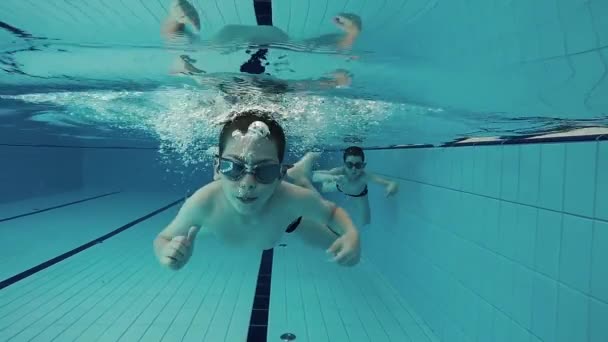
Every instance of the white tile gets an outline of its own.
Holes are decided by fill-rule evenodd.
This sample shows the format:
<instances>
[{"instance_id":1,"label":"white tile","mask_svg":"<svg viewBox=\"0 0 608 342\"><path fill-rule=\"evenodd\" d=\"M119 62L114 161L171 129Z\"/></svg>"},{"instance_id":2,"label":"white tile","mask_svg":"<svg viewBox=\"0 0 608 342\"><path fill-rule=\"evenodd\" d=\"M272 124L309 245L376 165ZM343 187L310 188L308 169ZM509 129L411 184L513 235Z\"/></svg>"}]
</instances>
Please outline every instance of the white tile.
<instances>
[{"instance_id":1,"label":"white tile","mask_svg":"<svg viewBox=\"0 0 608 342\"><path fill-rule=\"evenodd\" d=\"M579 292L562 285L559 288L557 325L556 340L558 342L587 341L588 335L588 315L589 305L588 298Z\"/></svg>"},{"instance_id":2,"label":"white tile","mask_svg":"<svg viewBox=\"0 0 608 342\"><path fill-rule=\"evenodd\" d=\"M500 194L501 181L502 169L502 155L500 147L493 146L491 147L486 147L482 148L486 151L486 165L485 172L487 195L494 198L499 198Z\"/></svg>"},{"instance_id":3,"label":"white tile","mask_svg":"<svg viewBox=\"0 0 608 342\"><path fill-rule=\"evenodd\" d=\"M518 194L520 153L519 152L520 145L513 145L509 146L503 146L502 151L503 159L502 157L501 199L512 201L517 201Z\"/></svg>"},{"instance_id":4,"label":"white tile","mask_svg":"<svg viewBox=\"0 0 608 342\"><path fill-rule=\"evenodd\" d=\"M513 321L510 320L508 316L501 312L497 311L495 315L494 326L494 335L492 341L497 342L511 342L512 330Z\"/></svg>"},{"instance_id":5,"label":"white tile","mask_svg":"<svg viewBox=\"0 0 608 342\"><path fill-rule=\"evenodd\" d=\"M484 147L473 147L474 154L474 158L473 185L473 192L477 194L488 195L488 188L486 183L487 165L487 159L486 154L488 153L488 149Z\"/></svg>"},{"instance_id":6,"label":"white tile","mask_svg":"<svg viewBox=\"0 0 608 342\"><path fill-rule=\"evenodd\" d=\"M596 194L595 213L595 217L603 220L608 221L608 142L598 142L597 165L597 180L595 188Z\"/></svg>"},{"instance_id":7,"label":"white tile","mask_svg":"<svg viewBox=\"0 0 608 342\"><path fill-rule=\"evenodd\" d=\"M462 155L462 190L468 192L475 192L474 186L475 166L476 159L475 161L475 147L460 147Z\"/></svg>"},{"instance_id":8,"label":"white tile","mask_svg":"<svg viewBox=\"0 0 608 342\"><path fill-rule=\"evenodd\" d=\"M608 268L605 263L608 259L608 223L594 220L591 268L591 294L596 297L605 302L608 302Z\"/></svg>"},{"instance_id":9,"label":"white tile","mask_svg":"<svg viewBox=\"0 0 608 342\"><path fill-rule=\"evenodd\" d=\"M565 144L541 144L541 160L539 186L539 206L544 208L561 211L562 209L564 178L565 162Z\"/></svg>"},{"instance_id":10,"label":"white tile","mask_svg":"<svg viewBox=\"0 0 608 342\"><path fill-rule=\"evenodd\" d=\"M536 255L535 262L536 270L554 279L559 279L559 262L562 227L562 213L539 209L538 216L536 243L535 251Z\"/></svg>"},{"instance_id":11,"label":"white tile","mask_svg":"<svg viewBox=\"0 0 608 342\"><path fill-rule=\"evenodd\" d=\"M540 145L533 144L529 145L524 145L520 146L519 177L518 202L525 204L536 206L538 201L540 166Z\"/></svg>"},{"instance_id":12,"label":"white tile","mask_svg":"<svg viewBox=\"0 0 608 342\"><path fill-rule=\"evenodd\" d=\"M532 324L531 331L538 336L544 341L555 341L556 335L556 317L558 305L558 282L541 274L535 274L534 278L532 308Z\"/></svg>"},{"instance_id":13,"label":"white tile","mask_svg":"<svg viewBox=\"0 0 608 342\"><path fill-rule=\"evenodd\" d=\"M597 300L590 297L589 302L589 342L604 342L608 337L608 304Z\"/></svg>"},{"instance_id":14,"label":"white tile","mask_svg":"<svg viewBox=\"0 0 608 342\"><path fill-rule=\"evenodd\" d=\"M584 293L589 293L590 285L591 259L591 252L593 228L593 221L586 219L565 214L563 218L563 225L561 249L560 260L560 280L572 287Z\"/></svg>"},{"instance_id":15,"label":"white tile","mask_svg":"<svg viewBox=\"0 0 608 342\"><path fill-rule=\"evenodd\" d=\"M576 143L566 144L566 164L564 194L564 211L570 213L588 217L592 217L594 213L595 187L596 157L597 143Z\"/></svg>"},{"instance_id":16,"label":"white tile","mask_svg":"<svg viewBox=\"0 0 608 342\"><path fill-rule=\"evenodd\" d=\"M536 208L525 206L518 206L517 211L517 222L514 228L515 234L515 246L514 259L529 268L534 268L535 244L537 229L537 219L538 211Z\"/></svg>"},{"instance_id":17,"label":"white tile","mask_svg":"<svg viewBox=\"0 0 608 342\"><path fill-rule=\"evenodd\" d=\"M515 265L513 268L513 283L512 287L513 299L513 306L512 319L527 330L531 328L533 294L533 279L534 281L533 273L527 268L520 265Z\"/></svg>"},{"instance_id":18,"label":"white tile","mask_svg":"<svg viewBox=\"0 0 608 342\"><path fill-rule=\"evenodd\" d=\"M499 236L500 238L498 252L510 259L515 259L516 249L520 247L517 244L518 240L517 225L517 214L519 205L503 201L500 203Z\"/></svg>"}]
</instances>

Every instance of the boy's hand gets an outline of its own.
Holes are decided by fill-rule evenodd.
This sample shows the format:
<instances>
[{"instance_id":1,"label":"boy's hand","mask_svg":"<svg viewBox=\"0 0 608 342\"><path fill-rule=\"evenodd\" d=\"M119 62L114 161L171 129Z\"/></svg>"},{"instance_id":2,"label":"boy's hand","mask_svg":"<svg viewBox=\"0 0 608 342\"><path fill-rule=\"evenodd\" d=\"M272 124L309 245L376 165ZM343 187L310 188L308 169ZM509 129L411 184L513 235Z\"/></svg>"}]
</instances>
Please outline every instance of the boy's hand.
<instances>
[{"instance_id":1,"label":"boy's hand","mask_svg":"<svg viewBox=\"0 0 608 342\"><path fill-rule=\"evenodd\" d=\"M398 184L395 182L393 182L387 186L386 189L386 197L389 197L397 193L398 189Z\"/></svg>"},{"instance_id":2,"label":"boy's hand","mask_svg":"<svg viewBox=\"0 0 608 342\"><path fill-rule=\"evenodd\" d=\"M340 185L344 185L343 184L345 180L345 176L343 175L334 175L331 180L331 182L336 183Z\"/></svg>"},{"instance_id":3,"label":"boy's hand","mask_svg":"<svg viewBox=\"0 0 608 342\"><path fill-rule=\"evenodd\" d=\"M344 235L335 240L333 244L329 248L327 251L328 254L334 255L334 257L331 261L337 262L341 265L346 266L352 266L356 265L359 261L360 257L360 246L358 233L352 232Z\"/></svg>"},{"instance_id":4,"label":"boy's hand","mask_svg":"<svg viewBox=\"0 0 608 342\"><path fill-rule=\"evenodd\" d=\"M167 243L161 252L160 259L160 263L167 266L172 269L177 270L183 267L188 261L192 253L194 240L200 228L194 226L190 228L187 236L175 236L172 240Z\"/></svg>"}]
</instances>

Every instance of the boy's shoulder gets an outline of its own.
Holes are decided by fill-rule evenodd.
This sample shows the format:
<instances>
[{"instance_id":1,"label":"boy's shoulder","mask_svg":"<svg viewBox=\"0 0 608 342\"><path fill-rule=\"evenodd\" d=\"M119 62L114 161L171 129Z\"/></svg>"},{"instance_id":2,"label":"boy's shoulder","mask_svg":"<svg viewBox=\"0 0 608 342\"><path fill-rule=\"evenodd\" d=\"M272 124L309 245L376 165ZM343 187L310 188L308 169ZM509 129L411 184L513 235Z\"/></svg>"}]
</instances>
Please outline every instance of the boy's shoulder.
<instances>
[{"instance_id":1,"label":"boy's shoulder","mask_svg":"<svg viewBox=\"0 0 608 342\"><path fill-rule=\"evenodd\" d=\"M207 184L200 188L191 195L187 200L193 205L200 207L207 207L218 201L214 200L221 195L221 186L219 181L214 181Z\"/></svg>"}]
</instances>

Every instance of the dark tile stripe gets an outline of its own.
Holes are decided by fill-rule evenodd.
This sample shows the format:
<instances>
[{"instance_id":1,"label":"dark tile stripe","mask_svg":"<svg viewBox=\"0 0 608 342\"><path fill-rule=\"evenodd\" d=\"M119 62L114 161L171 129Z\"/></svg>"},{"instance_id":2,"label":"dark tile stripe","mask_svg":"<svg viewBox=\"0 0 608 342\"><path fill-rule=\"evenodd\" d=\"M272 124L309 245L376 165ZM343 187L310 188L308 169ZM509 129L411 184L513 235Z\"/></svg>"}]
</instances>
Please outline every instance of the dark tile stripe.
<instances>
[{"instance_id":1,"label":"dark tile stripe","mask_svg":"<svg viewBox=\"0 0 608 342\"><path fill-rule=\"evenodd\" d=\"M185 199L181 198L173 202L150 213L118 228L111 232L91 241L65 253L44 262L25 271L11 277L0 282L0 290L1 290L11 285L51 266L64 260L108 239L121 232L132 227L137 224L168 209L184 200Z\"/></svg>"},{"instance_id":2,"label":"dark tile stripe","mask_svg":"<svg viewBox=\"0 0 608 342\"><path fill-rule=\"evenodd\" d=\"M362 149L367 150L386 150L407 149L459 147L474 146L487 146L506 145L529 144L567 143L576 142L608 141L608 134L599 134L595 135L573 136L557 137L553 137L530 139L536 135L529 135L522 137L513 138L503 137L496 141L458 143L466 138L461 138L451 142L439 145L427 144L398 145L380 146L369 146L365 147L361 146ZM332 148L328 149L319 149L328 152L342 152L343 148Z\"/></svg>"},{"instance_id":3,"label":"dark tile stripe","mask_svg":"<svg viewBox=\"0 0 608 342\"><path fill-rule=\"evenodd\" d=\"M71 205L88 201L108 196L120 193L120 191L112 192L100 195L79 200L63 204L50 207L44 209L36 210L31 212L18 215L0 219L0 222L3 222L19 218L28 216L55 209L65 207Z\"/></svg>"},{"instance_id":4,"label":"dark tile stripe","mask_svg":"<svg viewBox=\"0 0 608 342\"><path fill-rule=\"evenodd\" d=\"M273 26L272 17L272 0L253 0L254 9L256 17L257 24L262 25Z\"/></svg>"},{"instance_id":5,"label":"dark tile stripe","mask_svg":"<svg viewBox=\"0 0 608 342\"><path fill-rule=\"evenodd\" d=\"M273 249L263 251L260 264L252 310L248 334L247 338L247 342L263 342L267 341L268 321L271 283L273 256Z\"/></svg>"}]
</instances>

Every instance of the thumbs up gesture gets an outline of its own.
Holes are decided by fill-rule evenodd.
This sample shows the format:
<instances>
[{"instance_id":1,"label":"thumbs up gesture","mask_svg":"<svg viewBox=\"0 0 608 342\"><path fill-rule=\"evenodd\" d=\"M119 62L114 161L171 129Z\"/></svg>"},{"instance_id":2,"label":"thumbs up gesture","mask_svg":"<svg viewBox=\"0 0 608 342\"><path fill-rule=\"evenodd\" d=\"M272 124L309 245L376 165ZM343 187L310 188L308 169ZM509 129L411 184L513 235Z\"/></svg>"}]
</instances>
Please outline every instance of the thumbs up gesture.
<instances>
[{"instance_id":1,"label":"thumbs up gesture","mask_svg":"<svg viewBox=\"0 0 608 342\"><path fill-rule=\"evenodd\" d=\"M160 263L167 266L172 269L177 270L183 267L188 261L192 253L194 240L199 230L199 227L192 226L189 230L187 236L176 236L164 246L161 252L160 259Z\"/></svg>"}]
</instances>

